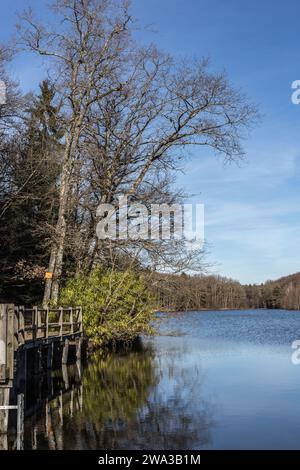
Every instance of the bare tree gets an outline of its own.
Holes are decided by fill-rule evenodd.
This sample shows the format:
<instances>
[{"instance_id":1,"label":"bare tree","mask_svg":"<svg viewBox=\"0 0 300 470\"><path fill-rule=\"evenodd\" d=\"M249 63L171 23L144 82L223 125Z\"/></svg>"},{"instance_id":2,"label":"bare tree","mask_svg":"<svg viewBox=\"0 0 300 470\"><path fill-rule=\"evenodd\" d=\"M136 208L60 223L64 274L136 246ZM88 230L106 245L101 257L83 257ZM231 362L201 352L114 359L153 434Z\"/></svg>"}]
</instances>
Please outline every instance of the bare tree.
<instances>
[{"instance_id":1,"label":"bare tree","mask_svg":"<svg viewBox=\"0 0 300 470\"><path fill-rule=\"evenodd\" d=\"M207 146L231 159L239 158L243 153L240 143L245 130L254 120L257 111L240 93L233 90L224 74L210 74L207 61L185 61L179 64L153 46L142 48L134 44L131 38L129 6L127 2L115 0L57 0L53 5L54 10L61 21L53 31L37 23L30 12L25 13L20 31L23 43L31 50L51 60L53 65L53 81L59 96L64 116L62 124L65 130L62 142L64 146L62 170L60 177L60 192L58 216L52 243L48 270L53 274L53 278L46 281L44 305L51 299L57 301L64 256L73 219L73 235L79 226L82 234L77 239L79 246L84 237L85 254L91 267L104 246L95 239L96 207L101 202L115 202L118 195L122 193L130 198L141 199L148 203L155 199L165 176L171 171L178 168L178 163L187 147ZM157 253L157 245L144 243L143 247L150 253ZM175 196L169 194L168 201ZM164 176L156 179L161 172ZM162 191L160 195L169 193Z\"/></svg>"},{"instance_id":2,"label":"bare tree","mask_svg":"<svg viewBox=\"0 0 300 470\"><path fill-rule=\"evenodd\" d=\"M256 109L243 96L232 89L224 75L210 74L207 61L192 62L176 65L171 58L152 46L145 49L138 49L126 63L130 70L123 88L98 101L88 114L88 122L83 132L79 151L81 160L75 182L82 181L76 188L77 208L80 214L79 223L74 231L77 246L85 248L79 257L81 262L86 259L88 267L101 258L106 244L96 240L96 210L100 202L115 203L121 194L133 201L139 201L145 204L182 202L185 195L171 191L172 173L180 168L180 160L188 146L207 146L233 160L241 157L243 153L240 143L243 133L255 119ZM185 269L193 262L194 268L202 266L194 251L187 252L183 243L167 242L153 243L148 240L138 244L131 241L126 243L118 241L119 250L135 253L133 246L156 267L175 265L178 271Z\"/></svg>"},{"instance_id":3,"label":"bare tree","mask_svg":"<svg viewBox=\"0 0 300 470\"><path fill-rule=\"evenodd\" d=\"M61 174L59 211L48 270L53 274L53 278L46 281L44 297L44 304L47 304L50 298L56 303L58 296L59 280L61 275L67 227L66 220L72 173L76 157L76 151L87 113L93 104L120 88L121 84L115 79L117 70L122 66L121 59L123 50L127 42L127 31L130 18L127 9L126 2L120 5L104 0L58 0L52 5L60 20L56 30L51 31L34 21L30 11L23 15L23 25L20 29L23 42L29 49L41 55L52 59L55 67L55 83L65 111L65 125L63 166Z\"/></svg>"}]
</instances>

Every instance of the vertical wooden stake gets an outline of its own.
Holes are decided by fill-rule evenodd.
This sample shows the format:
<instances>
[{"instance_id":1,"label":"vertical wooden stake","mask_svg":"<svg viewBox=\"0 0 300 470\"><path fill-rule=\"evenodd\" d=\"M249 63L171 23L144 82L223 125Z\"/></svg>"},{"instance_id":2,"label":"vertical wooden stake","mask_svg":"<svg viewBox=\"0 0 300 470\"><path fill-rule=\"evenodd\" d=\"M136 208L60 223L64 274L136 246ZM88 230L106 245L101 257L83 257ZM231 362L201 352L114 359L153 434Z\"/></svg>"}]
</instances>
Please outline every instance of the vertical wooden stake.
<instances>
[{"instance_id":1,"label":"vertical wooden stake","mask_svg":"<svg viewBox=\"0 0 300 470\"><path fill-rule=\"evenodd\" d=\"M7 354L7 321L6 308L7 308L5 304L0 304L0 383L5 383L7 378L6 372Z\"/></svg>"},{"instance_id":2,"label":"vertical wooden stake","mask_svg":"<svg viewBox=\"0 0 300 470\"><path fill-rule=\"evenodd\" d=\"M36 310L36 317L37 321L36 319L37 325L37 338L41 337L41 332L42 332L41 328L42 326L41 315L41 311L36 307L35 306Z\"/></svg>"},{"instance_id":3,"label":"vertical wooden stake","mask_svg":"<svg viewBox=\"0 0 300 470\"><path fill-rule=\"evenodd\" d=\"M60 307L59 310L59 318L60 332L61 340L63 337L63 316L64 312L62 307Z\"/></svg>"},{"instance_id":4,"label":"vertical wooden stake","mask_svg":"<svg viewBox=\"0 0 300 470\"><path fill-rule=\"evenodd\" d=\"M49 335L49 309L47 306L46 313L46 323L45 327L46 325L45 334L45 338L48 339Z\"/></svg>"},{"instance_id":5,"label":"vertical wooden stake","mask_svg":"<svg viewBox=\"0 0 300 470\"><path fill-rule=\"evenodd\" d=\"M25 330L24 332L25 327L24 308L24 306L20 306L18 310L18 339L19 345L23 345L25 342Z\"/></svg>"},{"instance_id":6,"label":"vertical wooden stake","mask_svg":"<svg viewBox=\"0 0 300 470\"><path fill-rule=\"evenodd\" d=\"M71 334L74 334L74 324L73 313L73 309L71 306L70 311L70 316L71 330Z\"/></svg>"},{"instance_id":7,"label":"vertical wooden stake","mask_svg":"<svg viewBox=\"0 0 300 470\"><path fill-rule=\"evenodd\" d=\"M24 394L19 394L17 400L18 409L17 412L17 450L23 450L24 448Z\"/></svg>"},{"instance_id":8,"label":"vertical wooden stake","mask_svg":"<svg viewBox=\"0 0 300 470\"><path fill-rule=\"evenodd\" d=\"M82 307L78 307L77 310L79 310L78 316L79 328L79 332L82 333L83 331L83 318Z\"/></svg>"},{"instance_id":9,"label":"vertical wooden stake","mask_svg":"<svg viewBox=\"0 0 300 470\"><path fill-rule=\"evenodd\" d=\"M9 410L1 410L0 413L0 450L8 450L8 435L7 437L8 430L8 426ZM0 388L0 405L3 406L9 406L10 400L10 389L5 387L6 388Z\"/></svg>"},{"instance_id":10,"label":"vertical wooden stake","mask_svg":"<svg viewBox=\"0 0 300 470\"><path fill-rule=\"evenodd\" d=\"M37 337L37 326L38 320L37 315L38 317L37 311L37 307L33 307L32 316L33 322L33 326L32 324L33 330L32 334L33 338L32 337L33 341L36 341Z\"/></svg>"}]
</instances>

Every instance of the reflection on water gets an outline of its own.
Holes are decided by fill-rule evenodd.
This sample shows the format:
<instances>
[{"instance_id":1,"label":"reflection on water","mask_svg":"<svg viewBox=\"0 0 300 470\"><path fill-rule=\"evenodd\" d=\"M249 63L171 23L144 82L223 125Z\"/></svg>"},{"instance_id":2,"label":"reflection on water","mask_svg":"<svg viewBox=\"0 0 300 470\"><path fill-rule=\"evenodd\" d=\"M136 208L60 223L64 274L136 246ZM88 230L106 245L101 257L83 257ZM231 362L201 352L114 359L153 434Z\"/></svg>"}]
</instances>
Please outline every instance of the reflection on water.
<instances>
[{"instance_id":1,"label":"reflection on water","mask_svg":"<svg viewBox=\"0 0 300 470\"><path fill-rule=\"evenodd\" d=\"M26 383L25 418L25 449L38 449L61 450L65 449L65 441L66 437L65 430L76 414L83 409L83 388L81 380L82 376L82 366L79 362L76 364L68 367L64 366L61 371L56 371L47 375L33 377Z\"/></svg>"},{"instance_id":2,"label":"reflection on water","mask_svg":"<svg viewBox=\"0 0 300 470\"><path fill-rule=\"evenodd\" d=\"M82 371L77 365L27 384L26 404L27 416L25 427L25 449L185 449L270 449L299 448L300 410L298 404L300 388L300 368L291 364L291 342L300 337L299 312L268 311L219 312L215 311L162 315L159 337L144 339L142 345L134 350L107 354L96 352Z\"/></svg>"},{"instance_id":3,"label":"reflection on water","mask_svg":"<svg viewBox=\"0 0 300 470\"><path fill-rule=\"evenodd\" d=\"M73 367L64 371L64 375L56 373L50 383L52 390L48 399L36 403L36 412L29 407L25 428L25 449L169 449L190 448L198 442L208 443L211 419L204 403L202 409L195 414L191 412L191 402L196 398L199 402L201 371L197 368L192 370L192 375L188 367L179 371L176 365L176 354L170 351L163 369L160 358L156 354L150 344L137 350L128 352L104 354L99 351L93 355L87 368L83 371L82 379L79 383ZM158 386L167 380L173 391L170 396L166 396L165 391ZM34 402L37 397L31 396L30 402Z\"/></svg>"}]
</instances>

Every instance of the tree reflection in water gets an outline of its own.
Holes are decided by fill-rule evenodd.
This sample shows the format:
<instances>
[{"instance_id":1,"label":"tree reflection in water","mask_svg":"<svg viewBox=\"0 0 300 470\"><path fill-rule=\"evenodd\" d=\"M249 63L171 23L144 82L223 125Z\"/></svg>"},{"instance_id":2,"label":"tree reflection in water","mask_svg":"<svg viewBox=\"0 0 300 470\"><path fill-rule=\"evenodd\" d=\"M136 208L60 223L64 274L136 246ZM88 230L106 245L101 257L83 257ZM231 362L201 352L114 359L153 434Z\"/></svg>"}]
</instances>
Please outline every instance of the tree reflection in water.
<instances>
[{"instance_id":1,"label":"tree reflection in water","mask_svg":"<svg viewBox=\"0 0 300 470\"><path fill-rule=\"evenodd\" d=\"M34 433L35 448L96 449L194 449L204 447L210 443L210 429L213 424L210 406L201 400L201 386L203 378L199 367L177 365L177 356L171 352L161 361L153 349L148 347L133 351L105 354L98 352L93 355L88 366L83 372L82 385L77 387L72 393L66 392L58 403L57 399L47 403L47 421L43 413L39 413L29 420L26 427L28 433ZM78 397L71 406L70 399ZM33 440L27 437L27 443ZM58 404L62 406L58 411Z\"/></svg>"}]
</instances>

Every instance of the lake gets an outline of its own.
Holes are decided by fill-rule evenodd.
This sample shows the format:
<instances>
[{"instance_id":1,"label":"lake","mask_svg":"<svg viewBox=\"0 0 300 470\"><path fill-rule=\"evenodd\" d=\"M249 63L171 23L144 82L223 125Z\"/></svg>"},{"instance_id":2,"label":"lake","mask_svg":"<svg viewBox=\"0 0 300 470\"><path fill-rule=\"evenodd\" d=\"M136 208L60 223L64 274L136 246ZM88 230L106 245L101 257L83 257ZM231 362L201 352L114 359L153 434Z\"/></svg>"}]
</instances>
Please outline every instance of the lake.
<instances>
[{"instance_id":1,"label":"lake","mask_svg":"<svg viewBox=\"0 0 300 470\"><path fill-rule=\"evenodd\" d=\"M105 354L99 352L92 356L87 367L82 370L72 366L43 379L45 383L29 384L27 394L27 408L32 408L25 422L25 448L30 449L185 449L300 449L300 366L292 363L292 342L300 338L300 312L277 310L248 310L244 311L210 311L158 314L158 335L152 338L143 338L133 351ZM43 401L37 404L32 392L38 386L48 389ZM46 399L50 387L54 399Z\"/></svg>"}]
</instances>

